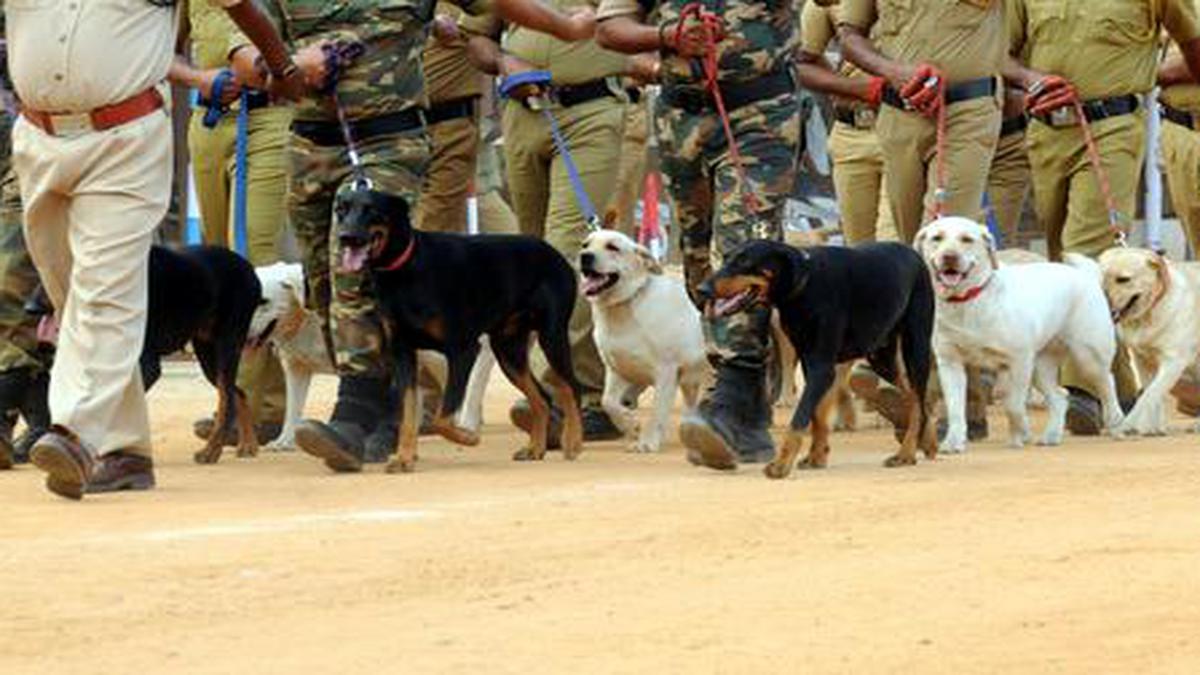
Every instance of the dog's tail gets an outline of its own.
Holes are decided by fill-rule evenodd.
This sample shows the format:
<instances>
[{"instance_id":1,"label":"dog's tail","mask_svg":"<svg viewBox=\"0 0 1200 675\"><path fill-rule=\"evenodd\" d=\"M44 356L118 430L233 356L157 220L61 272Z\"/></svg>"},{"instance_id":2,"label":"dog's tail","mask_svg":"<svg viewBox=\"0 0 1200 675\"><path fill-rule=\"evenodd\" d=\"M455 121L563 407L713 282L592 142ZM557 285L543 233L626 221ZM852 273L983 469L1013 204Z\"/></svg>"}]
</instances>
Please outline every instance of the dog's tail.
<instances>
[{"instance_id":1,"label":"dog's tail","mask_svg":"<svg viewBox=\"0 0 1200 675\"><path fill-rule=\"evenodd\" d=\"M1065 253L1063 256L1063 262L1072 267L1086 273L1095 278L1098 283L1102 282L1103 276L1102 271L1097 262L1093 259L1085 255L1074 253Z\"/></svg>"}]
</instances>

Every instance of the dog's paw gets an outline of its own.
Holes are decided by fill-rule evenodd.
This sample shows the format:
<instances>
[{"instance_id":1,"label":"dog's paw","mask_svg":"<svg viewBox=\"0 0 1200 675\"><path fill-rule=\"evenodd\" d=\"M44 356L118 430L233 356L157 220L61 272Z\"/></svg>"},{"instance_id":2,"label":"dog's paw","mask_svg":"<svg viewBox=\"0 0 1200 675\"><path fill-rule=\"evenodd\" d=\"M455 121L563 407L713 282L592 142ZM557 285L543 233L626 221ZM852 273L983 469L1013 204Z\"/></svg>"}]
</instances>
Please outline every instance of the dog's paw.
<instances>
[{"instance_id":1,"label":"dog's paw","mask_svg":"<svg viewBox=\"0 0 1200 675\"><path fill-rule=\"evenodd\" d=\"M649 441L643 440L639 440L629 445L627 452L638 454L651 454L658 453L660 450L659 444Z\"/></svg>"},{"instance_id":2,"label":"dog's paw","mask_svg":"<svg viewBox=\"0 0 1200 675\"><path fill-rule=\"evenodd\" d=\"M388 463L385 468L385 472L389 474L402 473L411 473L415 471L416 464L415 460L396 459Z\"/></svg>"},{"instance_id":3,"label":"dog's paw","mask_svg":"<svg viewBox=\"0 0 1200 675\"><path fill-rule=\"evenodd\" d=\"M539 453L530 448L524 448L514 453L512 457L514 461L524 462L531 461L540 461L544 458L544 453Z\"/></svg>"},{"instance_id":4,"label":"dog's paw","mask_svg":"<svg viewBox=\"0 0 1200 675\"><path fill-rule=\"evenodd\" d=\"M294 441L284 441L276 440L263 446L266 451L275 453L282 452L293 452L297 450L297 447Z\"/></svg>"},{"instance_id":5,"label":"dog's paw","mask_svg":"<svg viewBox=\"0 0 1200 675\"><path fill-rule=\"evenodd\" d=\"M1055 430L1046 430L1038 440L1038 445L1044 447L1052 447L1061 445L1064 437L1064 432L1060 429Z\"/></svg>"},{"instance_id":6,"label":"dog's paw","mask_svg":"<svg viewBox=\"0 0 1200 675\"><path fill-rule=\"evenodd\" d=\"M788 477L791 473L791 467L786 463L780 462L777 460L771 462L764 467L763 472L768 479L778 480Z\"/></svg>"},{"instance_id":7,"label":"dog's paw","mask_svg":"<svg viewBox=\"0 0 1200 675\"><path fill-rule=\"evenodd\" d=\"M221 449L219 448L212 450L206 448L196 452L193 456L195 463L204 465L215 464L218 462L221 455Z\"/></svg>"},{"instance_id":8,"label":"dog's paw","mask_svg":"<svg viewBox=\"0 0 1200 675\"><path fill-rule=\"evenodd\" d=\"M811 453L799 461L797 468L801 470L817 470L827 468L827 456L824 455L819 457L815 456L811 454Z\"/></svg>"},{"instance_id":9,"label":"dog's paw","mask_svg":"<svg viewBox=\"0 0 1200 675\"><path fill-rule=\"evenodd\" d=\"M256 458L258 455L258 447L246 447L238 447L236 453L236 457L245 459L250 458Z\"/></svg>"},{"instance_id":10,"label":"dog's paw","mask_svg":"<svg viewBox=\"0 0 1200 675\"><path fill-rule=\"evenodd\" d=\"M936 446L938 447L937 452L940 454L954 455L965 454L967 450L967 445L965 441L953 441L947 440Z\"/></svg>"},{"instance_id":11,"label":"dog's paw","mask_svg":"<svg viewBox=\"0 0 1200 675\"><path fill-rule=\"evenodd\" d=\"M883 465L888 468L895 468L916 465L917 461L915 455L911 456L910 456L899 453L891 456L885 460Z\"/></svg>"}]
</instances>

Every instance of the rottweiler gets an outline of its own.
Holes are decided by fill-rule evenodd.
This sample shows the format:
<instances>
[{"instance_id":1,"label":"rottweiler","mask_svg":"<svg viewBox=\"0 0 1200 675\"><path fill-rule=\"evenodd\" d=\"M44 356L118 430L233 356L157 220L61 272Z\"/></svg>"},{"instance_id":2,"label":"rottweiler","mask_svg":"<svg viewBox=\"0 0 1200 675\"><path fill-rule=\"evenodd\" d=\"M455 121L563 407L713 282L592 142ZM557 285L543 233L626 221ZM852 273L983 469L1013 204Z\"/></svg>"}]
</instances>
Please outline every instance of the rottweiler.
<instances>
[{"instance_id":1,"label":"rottweiler","mask_svg":"<svg viewBox=\"0 0 1200 675\"><path fill-rule=\"evenodd\" d=\"M555 249L539 239L516 235L464 235L415 231L411 224L409 207L404 199L361 187L339 195L334 208L345 270L370 269L395 364L395 383L401 401L399 446L386 471L407 473L415 468L419 416L415 386L416 352L423 349L441 352L448 361L447 384L432 429L447 440L464 445L478 445L479 434L458 427L453 418L461 405L468 379L480 347L480 337L487 334L492 350L506 377L529 399L533 420L528 447L515 453L514 460L543 460L550 417L550 395L564 414L563 449L566 459L575 459L581 450L582 428L578 406L578 385L573 373L568 328L578 293L573 268ZM552 392L546 392L530 371L529 352L534 332L551 370L546 380Z\"/></svg>"},{"instance_id":2,"label":"rottweiler","mask_svg":"<svg viewBox=\"0 0 1200 675\"><path fill-rule=\"evenodd\" d=\"M149 256L148 305L145 339L139 362L144 388L147 392L161 377L161 358L181 350L190 342L205 376L218 390L218 403L213 433L203 449L194 454L195 462L203 464L217 463L222 453L221 440L236 423L239 438L237 457L254 457L258 452L254 423L245 394L236 384L240 359L255 309L262 302L261 287L253 266L239 255L227 249L213 246L192 246L173 250L162 246L152 246ZM25 307L30 314L51 314L53 310L43 288L39 287Z\"/></svg>"},{"instance_id":3,"label":"rottweiler","mask_svg":"<svg viewBox=\"0 0 1200 675\"><path fill-rule=\"evenodd\" d=\"M837 365L865 357L875 372L901 389L909 402L909 423L899 451L884 463L891 467L915 464L918 445L931 460L937 454L933 425L928 424L925 397L932 361L931 339L936 299L922 258L910 247L897 243L876 243L850 247L821 246L802 249L771 241L752 241L735 250L716 274L702 285L701 294L710 315L725 316L757 303L777 307L784 331L799 356L805 377L805 386L780 453L764 470L769 479L789 476L801 447L804 432L812 428L812 441L802 468L820 468L826 466L829 450L830 415L837 401L835 384Z\"/></svg>"}]
</instances>

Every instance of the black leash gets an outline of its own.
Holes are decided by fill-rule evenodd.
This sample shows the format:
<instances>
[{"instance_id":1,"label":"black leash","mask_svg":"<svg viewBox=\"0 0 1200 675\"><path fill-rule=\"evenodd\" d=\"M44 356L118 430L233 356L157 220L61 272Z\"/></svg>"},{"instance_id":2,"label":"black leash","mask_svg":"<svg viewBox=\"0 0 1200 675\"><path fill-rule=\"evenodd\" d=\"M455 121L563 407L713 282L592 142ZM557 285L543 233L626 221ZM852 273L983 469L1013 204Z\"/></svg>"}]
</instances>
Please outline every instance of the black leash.
<instances>
[{"instance_id":1,"label":"black leash","mask_svg":"<svg viewBox=\"0 0 1200 675\"><path fill-rule=\"evenodd\" d=\"M354 178L353 189L366 191L373 189L373 183L366 174L350 125L346 117L345 110L337 93L336 85L343 68L363 53L366 49L361 43L340 41L323 46L326 66L326 76L321 88L321 92L329 95L333 103L339 124L345 143L349 160Z\"/></svg>"}]
</instances>

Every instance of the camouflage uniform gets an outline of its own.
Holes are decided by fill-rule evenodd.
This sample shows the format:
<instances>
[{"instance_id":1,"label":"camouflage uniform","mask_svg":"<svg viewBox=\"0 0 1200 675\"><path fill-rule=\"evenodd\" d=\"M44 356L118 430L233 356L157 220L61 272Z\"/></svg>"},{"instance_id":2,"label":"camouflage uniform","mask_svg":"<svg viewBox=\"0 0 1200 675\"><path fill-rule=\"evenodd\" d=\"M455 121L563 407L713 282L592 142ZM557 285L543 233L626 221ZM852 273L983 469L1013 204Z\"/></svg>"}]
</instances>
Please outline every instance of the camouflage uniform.
<instances>
[{"instance_id":1,"label":"camouflage uniform","mask_svg":"<svg viewBox=\"0 0 1200 675\"><path fill-rule=\"evenodd\" d=\"M50 352L40 347L36 335L37 321L25 312L24 305L39 283L39 278L25 246L22 230L22 208L16 175L11 166L11 135L12 119L8 114L0 113L0 171L3 177L0 181L0 373L29 367L38 373L50 370Z\"/></svg>"},{"instance_id":2,"label":"camouflage uniform","mask_svg":"<svg viewBox=\"0 0 1200 675\"><path fill-rule=\"evenodd\" d=\"M302 248L309 306L318 309L334 349L340 374L388 378L392 374L383 347L385 340L367 272L345 272L339 267L340 247L332 220L335 196L351 188L353 177L347 150L342 143L320 144L299 133L297 128L320 126L337 131L337 114L330 97L309 98L296 106L291 144L291 184L288 202L290 220ZM423 71L420 65L426 37L425 26L431 6L420 6L416 0L363 0L350 4L324 2L320 0L267 0L267 9L275 16L284 40L295 50L325 40L356 40L367 50L341 73L336 90L349 122L416 110L426 104ZM422 126L410 130L355 140L364 171L376 189L403 197L415 208L430 155L430 141Z\"/></svg>"},{"instance_id":3,"label":"camouflage uniform","mask_svg":"<svg viewBox=\"0 0 1200 675\"><path fill-rule=\"evenodd\" d=\"M727 36L719 45L719 80L728 108L733 107L733 92L752 91L759 96L774 93L727 111L749 185L743 187L731 158L722 125L701 82L700 64L672 55L663 60L663 92L657 117L662 155L662 169L677 212L687 285L694 298L697 287L732 249L751 239L782 240L783 205L793 186L800 131L800 111L790 73L791 56L798 43L796 4L788 0L749 2L741 0L708 0L704 6L722 16ZM769 309L759 308L706 322L710 347L719 361L761 368L767 356ZM635 0L603 0L598 18L656 12L661 22L677 22L684 5L691 4L682 0L648 3ZM745 187L756 197L758 209L752 213L741 191Z\"/></svg>"}]
</instances>

